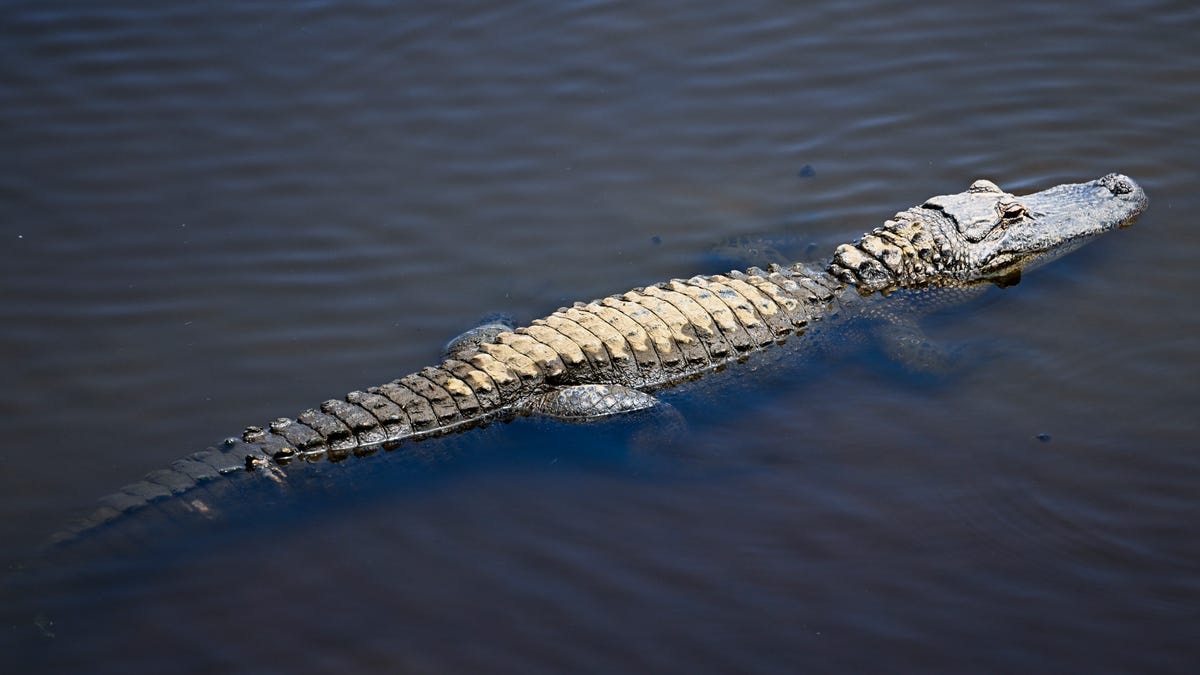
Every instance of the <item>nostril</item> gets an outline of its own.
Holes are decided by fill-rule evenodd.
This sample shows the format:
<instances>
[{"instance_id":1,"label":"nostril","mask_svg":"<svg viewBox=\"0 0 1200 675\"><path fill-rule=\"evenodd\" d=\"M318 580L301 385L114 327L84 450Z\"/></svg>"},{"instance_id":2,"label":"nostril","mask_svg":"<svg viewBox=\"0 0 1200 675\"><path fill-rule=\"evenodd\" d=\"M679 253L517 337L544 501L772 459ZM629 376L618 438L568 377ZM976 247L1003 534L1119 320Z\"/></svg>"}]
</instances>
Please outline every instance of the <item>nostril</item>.
<instances>
[{"instance_id":1,"label":"nostril","mask_svg":"<svg viewBox=\"0 0 1200 675\"><path fill-rule=\"evenodd\" d=\"M1105 176L1098 181L1099 184L1110 190L1113 194L1118 195L1132 193L1134 189L1132 181L1125 176L1114 173Z\"/></svg>"}]
</instances>

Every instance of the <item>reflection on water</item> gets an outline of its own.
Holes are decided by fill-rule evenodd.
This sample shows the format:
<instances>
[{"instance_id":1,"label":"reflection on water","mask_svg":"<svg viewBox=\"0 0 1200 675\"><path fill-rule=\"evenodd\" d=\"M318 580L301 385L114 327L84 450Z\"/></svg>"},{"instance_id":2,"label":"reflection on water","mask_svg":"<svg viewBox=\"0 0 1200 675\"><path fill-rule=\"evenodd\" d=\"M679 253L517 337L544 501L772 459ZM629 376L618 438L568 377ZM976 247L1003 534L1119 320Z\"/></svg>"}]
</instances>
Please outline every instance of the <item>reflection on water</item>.
<instances>
[{"instance_id":1,"label":"reflection on water","mask_svg":"<svg viewBox=\"0 0 1200 675\"><path fill-rule=\"evenodd\" d=\"M447 338L497 310L527 321L559 306L726 264L725 241L765 242L789 256L819 255L926 196L956 191L984 176L1017 193L1121 170L1145 184L1152 206L1135 227L1112 235L929 327L933 338L971 354L963 373L923 380L884 364L872 346L737 373L667 395L689 424L679 437L646 441L646 421L568 427L526 419L361 460L296 469L285 487L223 481L204 488L208 515L155 508L92 543L9 576L4 595L5 653L22 672L461 671L1188 671L1198 600L1195 494L1196 318L1185 302L1195 285L1194 192L1198 11L1187 3L1044 3L1036 8L876 2L678 6L556 3L413 7L371 2L213 5L127 3L13 2L0 11L0 242L1 408L6 429L0 527L9 568L102 494L240 429L430 364Z\"/></svg>"}]
</instances>

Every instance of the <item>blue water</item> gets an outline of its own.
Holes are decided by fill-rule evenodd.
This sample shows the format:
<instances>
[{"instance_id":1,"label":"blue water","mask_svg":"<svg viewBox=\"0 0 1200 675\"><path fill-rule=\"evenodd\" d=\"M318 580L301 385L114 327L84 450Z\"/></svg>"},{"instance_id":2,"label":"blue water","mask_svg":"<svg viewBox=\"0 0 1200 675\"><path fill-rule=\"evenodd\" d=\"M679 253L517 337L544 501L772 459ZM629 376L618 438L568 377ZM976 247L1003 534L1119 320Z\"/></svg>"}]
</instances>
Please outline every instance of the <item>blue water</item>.
<instances>
[{"instance_id":1,"label":"blue water","mask_svg":"<svg viewBox=\"0 0 1200 675\"><path fill-rule=\"evenodd\" d=\"M1200 611L1200 460L1195 441L1200 388L1196 158L1200 156L1200 9L1186 2L1000 3L678 3L80 2L41 0L0 6L0 423L0 526L5 672L1195 672ZM1017 193L1114 172L1131 174L1149 191L1150 208L1134 227L1110 235L980 302L930 322L931 337L967 355L962 371L946 377L910 376L868 344L815 361L751 369L667 395L687 425L664 441L655 418L576 427L523 419L387 455L297 469L287 488L212 487L212 517L195 521L145 514L86 552L47 562L36 555L44 539L108 492L240 430L431 364L447 339L497 310L527 321L567 304L714 268L713 246L744 236L796 253L851 239L903 208L986 177Z\"/></svg>"}]
</instances>

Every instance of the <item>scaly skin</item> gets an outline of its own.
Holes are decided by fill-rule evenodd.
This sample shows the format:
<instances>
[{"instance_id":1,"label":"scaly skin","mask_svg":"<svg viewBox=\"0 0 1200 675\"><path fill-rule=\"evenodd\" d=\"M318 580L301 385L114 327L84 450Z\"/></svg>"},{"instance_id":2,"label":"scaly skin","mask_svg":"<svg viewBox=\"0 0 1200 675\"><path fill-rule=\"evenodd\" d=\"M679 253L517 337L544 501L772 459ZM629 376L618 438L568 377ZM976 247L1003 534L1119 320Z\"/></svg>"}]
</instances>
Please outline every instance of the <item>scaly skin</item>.
<instances>
[{"instance_id":1,"label":"scaly skin","mask_svg":"<svg viewBox=\"0 0 1200 675\"><path fill-rule=\"evenodd\" d=\"M538 414L567 419L587 419L650 407L656 402L649 392L694 379L801 333L840 306L854 307L851 295L887 295L897 290L962 289L987 284L1009 285L1021 272L1067 252L1096 235L1131 223L1147 204L1144 192L1129 178L1114 173L1091 182L1060 186L1018 198L987 181L977 181L964 193L935 197L904 211L855 242L840 246L823 270L799 264L674 280L566 308L510 332L491 325L484 338L464 341L443 362L381 386L335 398L292 418L278 418L265 428L249 427L242 436L179 461L106 498L92 516L57 536L63 541L158 499L185 494L200 482L231 472L251 471L280 481L290 460L340 459L523 414Z\"/></svg>"}]
</instances>

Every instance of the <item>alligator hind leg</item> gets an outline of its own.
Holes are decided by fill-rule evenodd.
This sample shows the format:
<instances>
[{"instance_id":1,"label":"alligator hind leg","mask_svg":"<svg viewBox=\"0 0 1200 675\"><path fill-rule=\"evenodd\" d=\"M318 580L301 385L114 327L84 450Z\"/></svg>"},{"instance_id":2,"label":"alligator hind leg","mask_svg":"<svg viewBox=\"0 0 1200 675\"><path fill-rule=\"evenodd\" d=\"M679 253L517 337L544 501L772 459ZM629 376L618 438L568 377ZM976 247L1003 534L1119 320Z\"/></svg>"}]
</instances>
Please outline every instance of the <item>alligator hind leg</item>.
<instances>
[{"instance_id":1,"label":"alligator hind leg","mask_svg":"<svg viewBox=\"0 0 1200 675\"><path fill-rule=\"evenodd\" d=\"M479 325L457 336L448 342L443 351L443 357L463 360L478 351L479 345L484 343L493 342L498 334L511 331L515 328L515 322L508 315L496 314L484 318Z\"/></svg>"},{"instance_id":2,"label":"alligator hind leg","mask_svg":"<svg viewBox=\"0 0 1200 675\"><path fill-rule=\"evenodd\" d=\"M658 400L651 395L622 385L584 384L557 388L534 397L521 406L525 412L567 421L590 421L614 415L648 409L658 404Z\"/></svg>"},{"instance_id":3,"label":"alligator hind leg","mask_svg":"<svg viewBox=\"0 0 1200 675\"><path fill-rule=\"evenodd\" d=\"M660 401L652 395L621 385L588 384L562 387L536 396L522 406L525 412L566 422L589 423L611 420L627 420L633 425L631 433L626 440L629 448L637 455L661 458L665 456L679 454L677 447L687 425L682 416L674 406Z\"/></svg>"}]
</instances>

